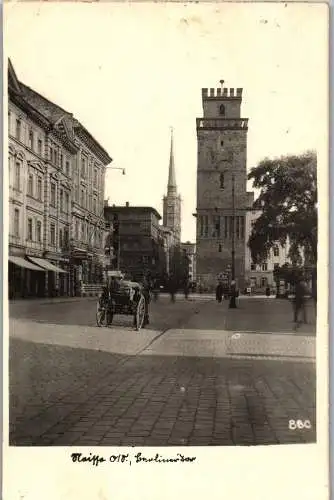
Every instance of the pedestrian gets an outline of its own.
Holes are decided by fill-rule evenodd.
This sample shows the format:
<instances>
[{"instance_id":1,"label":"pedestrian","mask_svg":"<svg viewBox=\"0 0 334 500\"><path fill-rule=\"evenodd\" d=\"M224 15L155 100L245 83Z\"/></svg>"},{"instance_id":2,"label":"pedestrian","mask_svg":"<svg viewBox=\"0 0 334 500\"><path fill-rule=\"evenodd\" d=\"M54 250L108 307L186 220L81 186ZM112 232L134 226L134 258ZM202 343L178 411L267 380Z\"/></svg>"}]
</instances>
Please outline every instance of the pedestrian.
<instances>
[{"instance_id":1,"label":"pedestrian","mask_svg":"<svg viewBox=\"0 0 334 500\"><path fill-rule=\"evenodd\" d=\"M295 285L295 295L293 300L294 312L294 322L296 323L296 327L299 322L299 316L301 312L302 314L302 319L304 319L300 322L307 323L306 304L306 291L304 283L302 280L298 280Z\"/></svg>"},{"instance_id":2,"label":"pedestrian","mask_svg":"<svg viewBox=\"0 0 334 500\"><path fill-rule=\"evenodd\" d=\"M142 286L143 284L143 295L145 299L145 312L143 326L144 327L149 324L149 305L151 301L151 286L149 280L145 277L144 276Z\"/></svg>"},{"instance_id":3,"label":"pedestrian","mask_svg":"<svg viewBox=\"0 0 334 500\"><path fill-rule=\"evenodd\" d=\"M174 277L172 275L169 280L169 290L171 298L171 302L174 303L175 301L176 285L176 281Z\"/></svg>"},{"instance_id":4,"label":"pedestrian","mask_svg":"<svg viewBox=\"0 0 334 500\"><path fill-rule=\"evenodd\" d=\"M189 294L189 282L186 280L184 287L184 291L185 299L188 300Z\"/></svg>"},{"instance_id":5,"label":"pedestrian","mask_svg":"<svg viewBox=\"0 0 334 500\"><path fill-rule=\"evenodd\" d=\"M216 300L220 303L222 302L223 292L223 287L221 282L219 282L216 288Z\"/></svg>"},{"instance_id":6,"label":"pedestrian","mask_svg":"<svg viewBox=\"0 0 334 500\"><path fill-rule=\"evenodd\" d=\"M268 286L267 285L266 290L265 292L267 297L271 296L270 295L270 287Z\"/></svg>"}]
</instances>

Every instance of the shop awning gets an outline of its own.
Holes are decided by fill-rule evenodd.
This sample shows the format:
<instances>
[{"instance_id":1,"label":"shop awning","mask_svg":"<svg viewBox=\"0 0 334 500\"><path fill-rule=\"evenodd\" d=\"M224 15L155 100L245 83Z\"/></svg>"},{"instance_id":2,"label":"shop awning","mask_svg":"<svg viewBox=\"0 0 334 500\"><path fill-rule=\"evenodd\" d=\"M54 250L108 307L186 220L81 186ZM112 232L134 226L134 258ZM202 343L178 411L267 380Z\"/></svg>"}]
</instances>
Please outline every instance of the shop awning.
<instances>
[{"instance_id":1,"label":"shop awning","mask_svg":"<svg viewBox=\"0 0 334 500\"><path fill-rule=\"evenodd\" d=\"M15 256L8 256L8 260L12 263L21 267L24 268L32 270L37 271L45 272L45 269L42 268L37 266L21 257Z\"/></svg>"},{"instance_id":2,"label":"shop awning","mask_svg":"<svg viewBox=\"0 0 334 500\"><path fill-rule=\"evenodd\" d=\"M29 259L39 266L44 268L44 270L51 271L59 273L66 273L67 275L67 272L62 269L61 268L54 265L52 263L45 259L40 258L32 257L29 256Z\"/></svg>"}]
</instances>

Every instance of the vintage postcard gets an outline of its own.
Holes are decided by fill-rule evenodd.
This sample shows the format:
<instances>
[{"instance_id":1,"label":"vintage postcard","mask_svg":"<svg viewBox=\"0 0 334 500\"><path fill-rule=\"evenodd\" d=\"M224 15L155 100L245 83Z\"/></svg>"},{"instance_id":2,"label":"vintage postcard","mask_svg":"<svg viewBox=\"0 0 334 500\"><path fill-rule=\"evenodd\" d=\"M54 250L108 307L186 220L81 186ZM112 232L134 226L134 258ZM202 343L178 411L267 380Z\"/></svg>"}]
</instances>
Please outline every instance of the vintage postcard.
<instances>
[{"instance_id":1,"label":"vintage postcard","mask_svg":"<svg viewBox=\"0 0 334 500\"><path fill-rule=\"evenodd\" d=\"M147 500L204 496L225 498L322 500L328 498L328 79L328 6L317 3L153 3L8 2L4 8L4 157L3 229L4 307L4 495L4 499L131 499L138 494Z\"/></svg>"}]
</instances>

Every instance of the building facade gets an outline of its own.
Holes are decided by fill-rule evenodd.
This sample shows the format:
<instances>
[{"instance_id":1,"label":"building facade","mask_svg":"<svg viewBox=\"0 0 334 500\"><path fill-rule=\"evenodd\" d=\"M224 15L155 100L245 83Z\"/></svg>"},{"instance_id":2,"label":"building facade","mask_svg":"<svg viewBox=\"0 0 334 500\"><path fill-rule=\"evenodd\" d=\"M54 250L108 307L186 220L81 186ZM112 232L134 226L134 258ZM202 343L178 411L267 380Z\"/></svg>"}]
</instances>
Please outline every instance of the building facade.
<instances>
[{"instance_id":1,"label":"building facade","mask_svg":"<svg viewBox=\"0 0 334 500\"><path fill-rule=\"evenodd\" d=\"M173 136L173 131L172 131L168 177L167 194L163 199L163 226L167 228L173 232L174 245L178 246L181 241L181 198L177 190L174 159Z\"/></svg>"},{"instance_id":2,"label":"building facade","mask_svg":"<svg viewBox=\"0 0 334 500\"><path fill-rule=\"evenodd\" d=\"M28 87L18 80L10 60L8 66L8 128L9 146L8 150L9 188L9 292L11 297L25 296L78 295L84 283L101 281L102 235L104 229L103 202L105 166L112 161L104 150L81 124L69 113Z\"/></svg>"},{"instance_id":3,"label":"building facade","mask_svg":"<svg viewBox=\"0 0 334 500\"><path fill-rule=\"evenodd\" d=\"M163 243L164 253L165 253L166 265L166 275L169 275L171 270L171 265L172 253L173 249L175 246L175 233L169 228L162 225L160 225L159 229Z\"/></svg>"},{"instance_id":4,"label":"building facade","mask_svg":"<svg viewBox=\"0 0 334 500\"><path fill-rule=\"evenodd\" d=\"M196 243L186 242L185 243L181 243L181 248L186 254L188 258L189 262L188 272L189 280L193 282L196 281Z\"/></svg>"},{"instance_id":5,"label":"building facade","mask_svg":"<svg viewBox=\"0 0 334 500\"><path fill-rule=\"evenodd\" d=\"M245 288L250 288L253 293L265 293L266 288L269 286L272 292L276 292L276 285L274 275L274 271L275 269L291 263L288 257L289 248L288 244L283 246L278 243L272 248L266 260L260 263L255 264L252 259L250 249L248 245L248 239L252 229L252 226L256 219L260 216L261 212L256 210L250 210L246 216L246 236L247 234L245 249Z\"/></svg>"},{"instance_id":6,"label":"building facade","mask_svg":"<svg viewBox=\"0 0 334 500\"><path fill-rule=\"evenodd\" d=\"M253 193L247 192L247 144L248 118L241 118L242 89L226 88L221 80L221 88L202 89L203 117L196 120L198 151L197 180L197 201L196 218L197 222L196 239L196 257L197 277L204 288L215 288L218 274L231 270L233 245L235 252L235 275L239 287L243 288L245 277L245 221L247 212L253 204Z\"/></svg>"},{"instance_id":7,"label":"building facade","mask_svg":"<svg viewBox=\"0 0 334 500\"><path fill-rule=\"evenodd\" d=\"M166 274L166 259L163 239L159 222L161 218L160 214L152 207L144 207L132 206L128 203L124 206L104 206L104 212L105 220L114 227L116 221L118 227L116 239L113 243L114 253L116 256L117 267L123 272L130 275L133 280L141 280L144 275L154 278Z\"/></svg>"}]
</instances>

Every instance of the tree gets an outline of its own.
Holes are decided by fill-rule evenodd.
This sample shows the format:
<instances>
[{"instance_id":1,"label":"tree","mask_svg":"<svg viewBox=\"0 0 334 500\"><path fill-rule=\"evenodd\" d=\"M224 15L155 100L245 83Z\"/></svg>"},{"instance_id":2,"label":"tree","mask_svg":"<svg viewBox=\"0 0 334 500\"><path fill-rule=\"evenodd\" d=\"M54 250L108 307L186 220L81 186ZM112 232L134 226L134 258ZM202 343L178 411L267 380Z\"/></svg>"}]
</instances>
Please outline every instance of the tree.
<instances>
[{"instance_id":1,"label":"tree","mask_svg":"<svg viewBox=\"0 0 334 500\"><path fill-rule=\"evenodd\" d=\"M254 223L248 242L254 262L259 262L266 259L271 248L278 242L283 245L289 242L289 257L293 265L297 267L303 263L313 267L315 273L317 258L317 162L316 153L311 151L299 156L285 156L275 159L265 159L252 169L247 178L253 181L253 187L260 190L259 197L254 201L253 209L261 211L260 215Z\"/></svg>"}]
</instances>

